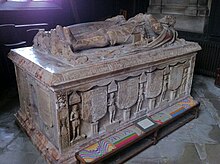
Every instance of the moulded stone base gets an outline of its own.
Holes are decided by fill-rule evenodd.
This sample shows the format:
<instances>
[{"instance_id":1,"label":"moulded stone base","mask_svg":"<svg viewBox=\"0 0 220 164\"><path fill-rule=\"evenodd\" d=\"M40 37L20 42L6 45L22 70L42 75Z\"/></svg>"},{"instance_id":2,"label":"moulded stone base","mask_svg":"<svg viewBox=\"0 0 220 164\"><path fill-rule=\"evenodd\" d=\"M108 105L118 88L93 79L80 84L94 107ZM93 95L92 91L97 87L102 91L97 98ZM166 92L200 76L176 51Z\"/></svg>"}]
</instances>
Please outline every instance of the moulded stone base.
<instances>
[{"instance_id":1,"label":"moulded stone base","mask_svg":"<svg viewBox=\"0 0 220 164\"><path fill-rule=\"evenodd\" d=\"M18 124L22 129L28 136L31 140L32 142L38 149L45 158L48 163L60 163L61 158L61 154L57 149L45 136L45 135L40 132L31 121L30 117L28 117L20 111L18 111L15 115L16 119L17 117ZM77 161L75 159L75 158L73 160Z\"/></svg>"}]
</instances>

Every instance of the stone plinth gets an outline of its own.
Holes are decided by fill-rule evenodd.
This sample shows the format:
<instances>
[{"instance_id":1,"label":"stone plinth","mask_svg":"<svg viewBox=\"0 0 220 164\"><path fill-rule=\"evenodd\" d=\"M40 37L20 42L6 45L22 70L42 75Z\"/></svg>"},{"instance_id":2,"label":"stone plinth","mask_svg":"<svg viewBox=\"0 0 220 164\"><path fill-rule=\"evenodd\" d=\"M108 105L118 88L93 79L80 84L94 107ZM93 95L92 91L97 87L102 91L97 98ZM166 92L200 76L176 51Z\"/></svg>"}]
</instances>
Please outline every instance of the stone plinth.
<instances>
[{"instance_id":1,"label":"stone plinth","mask_svg":"<svg viewBox=\"0 0 220 164\"><path fill-rule=\"evenodd\" d=\"M190 97L190 92L196 55L196 52L202 48L196 43L179 40L159 48L151 48L136 44L124 44L110 47L89 49L73 53L73 57L64 60L61 56L56 56L41 52L31 47L17 49L11 50L9 57L13 62L15 66L21 108L16 115L21 125L33 141L50 162L54 163L59 162L72 163L75 159L75 152L76 152L86 147L93 142L112 134L129 125L136 120L144 116L150 116L171 106L183 99Z\"/></svg>"}]
</instances>

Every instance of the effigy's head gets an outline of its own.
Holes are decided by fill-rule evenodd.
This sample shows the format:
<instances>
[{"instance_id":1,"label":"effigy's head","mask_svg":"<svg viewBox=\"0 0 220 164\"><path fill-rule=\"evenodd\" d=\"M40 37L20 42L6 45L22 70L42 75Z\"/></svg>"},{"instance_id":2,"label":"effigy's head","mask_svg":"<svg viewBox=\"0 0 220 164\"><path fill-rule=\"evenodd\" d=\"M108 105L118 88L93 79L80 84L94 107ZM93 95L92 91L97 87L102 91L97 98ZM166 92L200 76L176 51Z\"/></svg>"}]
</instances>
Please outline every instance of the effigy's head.
<instances>
[{"instance_id":1,"label":"effigy's head","mask_svg":"<svg viewBox=\"0 0 220 164\"><path fill-rule=\"evenodd\" d=\"M153 16L150 14L145 14L144 17L145 17L145 21L147 21L152 29L156 34L160 34L162 32L163 28L162 24Z\"/></svg>"},{"instance_id":2,"label":"effigy's head","mask_svg":"<svg viewBox=\"0 0 220 164\"><path fill-rule=\"evenodd\" d=\"M141 13L127 20L121 15L108 19L104 21L84 24L73 27L66 27L56 26L56 28L49 31L42 30L38 32L34 39L34 44L33 46L35 49L44 53L51 54L57 56L61 56L67 59L68 61L72 59L71 57L78 53L80 51L89 49L94 48L104 48L104 47L120 45L120 44L141 43L140 47L144 45L144 47L153 48L163 45L166 43L170 44L176 40L177 35L173 27L176 21L174 17L170 16L166 16L160 20L156 19L155 17L150 14L145 14ZM83 58L83 61L88 59L87 58Z\"/></svg>"},{"instance_id":3,"label":"effigy's head","mask_svg":"<svg viewBox=\"0 0 220 164\"><path fill-rule=\"evenodd\" d=\"M158 20L163 24L167 24L169 26L174 26L174 25L176 22L176 18L174 16L168 15L166 17L165 15L162 19Z\"/></svg>"}]
</instances>

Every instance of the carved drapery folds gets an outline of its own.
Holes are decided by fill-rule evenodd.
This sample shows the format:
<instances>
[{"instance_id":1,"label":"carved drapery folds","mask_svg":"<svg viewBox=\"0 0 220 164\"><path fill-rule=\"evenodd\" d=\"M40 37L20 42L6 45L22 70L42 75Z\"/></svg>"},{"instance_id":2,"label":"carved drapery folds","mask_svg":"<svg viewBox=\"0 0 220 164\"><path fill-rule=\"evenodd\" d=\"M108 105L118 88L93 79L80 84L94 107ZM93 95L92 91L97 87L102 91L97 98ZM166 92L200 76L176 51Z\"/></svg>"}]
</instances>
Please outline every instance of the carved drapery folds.
<instances>
[{"instance_id":1,"label":"carved drapery folds","mask_svg":"<svg viewBox=\"0 0 220 164\"><path fill-rule=\"evenodd\" d=\"M45 139L38 147L44 152L49 150L46 142L50 143L55 146L61 156L55 162L62 162L75 160L75 153L95 142L105 138L135 123L140 119L157 113L167 108L172 108L179 102L186 98L190 98L190 91L195 60L196 52L201 49L197 43L189 42L177 38L177 34L173 27L175 18L167 16L160 20L155 19L152 15L140 14L126 21L120 16L101 22L88 23L66 27L58 26L50 31L40 30L34 39L34 47L28 47L19 49L15 49L10 52L9 57L15 64L18 69L23 70L25 75L19 75L19 70L17 75L25 80L19 80L20 85L19 90L21 94L21 109L18 114L22 123L34 141L36 137L32 136L32 130L37 135L42 133Z\"/></svg>"},{"instance_id":2,"label":"carved drapery folds","mask_svg":"<svg viewBox=\"0 0 220 164\"><path fill-rule=\"evenodd\" d=\"M34 43L33 47L41 52L53 55L62 57L65 59L70 60L75 57L75 61L78 58L77 53L78 51L85 50L93 48L99 48L103 47L119 45L124 44L129 44L141 47L150 49L158 47L164 45L169 45L175 42L177 36L176 32L173 27L175 23L175 18L171 16L166 16L160 20L158 20L150 14L139 14L126 21L122 16L117 16L113 18L100 22L94 22L85 24L81 24L67 27L62 27L58 25L56 28L49 31L41 30L36 34L33 41ZM76 33L77 30L81 32Z\"/></svg>"},{"instance_id":3,"label":"carved drapery folds","mask_svg":"<svg viewBox=\"0 0 220 164\"><path fill-rule=\"evenodd\" d=\"M91 137L104 130L109 131L116 129L119 125L131 120L131 119L138 118L144 115L151 114L170 102L176 101L182 97L187 96L188 81L191 73L190 66L191 61L187 60L164 66L148 69L132 76L129 75L126 77L111 79L99 86L95 85L91 88L84 88L77 91L69 91L69 93L61 94L57 96L60 125L60 134L63 147L66 147L73 144L77 141L86 137Z\"/></svg>"}]
</instances>

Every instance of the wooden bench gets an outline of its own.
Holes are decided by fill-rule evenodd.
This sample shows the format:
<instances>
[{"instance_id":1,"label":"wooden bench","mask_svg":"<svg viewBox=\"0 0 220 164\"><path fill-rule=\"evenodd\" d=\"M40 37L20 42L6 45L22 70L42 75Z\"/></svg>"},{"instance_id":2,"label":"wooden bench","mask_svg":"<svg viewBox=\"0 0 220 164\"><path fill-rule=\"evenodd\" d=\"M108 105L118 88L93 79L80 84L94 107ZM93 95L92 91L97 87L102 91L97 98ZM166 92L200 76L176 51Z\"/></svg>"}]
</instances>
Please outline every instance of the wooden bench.
<instances>
[{"instance_id":1,"label":"wooden bench","mask_svg":"<svg viewBox=\"0 0 220 164\"><path fill-rule=\"evenodd\" d=\"M170 133L183 125L193 119L198 117L198 109L199 103L195 101L191 98L187 98L170 107L164 110L153 115L149 117L146 116L134 122L131 126L127 127L120 131L93 144L83 149L76 153L76 158L79 163L86 163L84 164L93 163L122 163L142 151L149 146L157 143L157 141Z\"/></svg>"}]
</instances>

